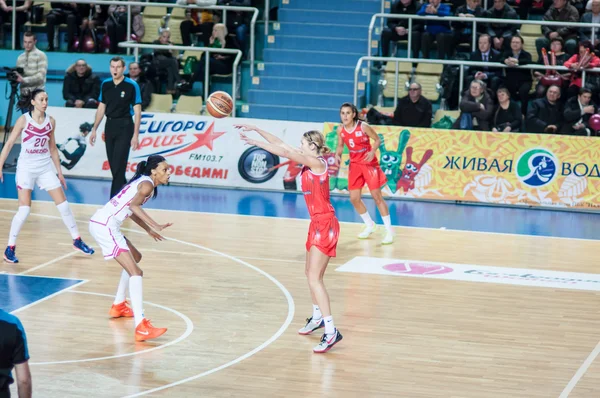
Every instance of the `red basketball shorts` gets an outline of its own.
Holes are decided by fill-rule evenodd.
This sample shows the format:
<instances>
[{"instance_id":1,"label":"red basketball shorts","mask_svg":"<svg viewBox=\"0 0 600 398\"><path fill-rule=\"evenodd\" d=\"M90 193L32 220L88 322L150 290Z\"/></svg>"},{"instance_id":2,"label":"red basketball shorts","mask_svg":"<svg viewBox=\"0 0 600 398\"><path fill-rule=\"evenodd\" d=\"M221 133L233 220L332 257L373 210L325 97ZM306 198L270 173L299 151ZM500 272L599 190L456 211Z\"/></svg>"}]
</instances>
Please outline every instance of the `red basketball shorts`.
<instances>
[{"instance_id":1,"label":"red basketball shorts","mask_svg":"<svg viewBox=\"0 0 600 398\"><path fill-rule=\"evenodd\" d=\"M362 189L366 183L370 190L382 188L386 183L387 179L381 168L378 164L374 165L357 164L351 162L349 167L348 188L350 190Z\"/></svg>"},{"instance_id":2,"label":"red basketball shorts","mask_svg":"<svg viewBox=\"0 0 600 398\"><path fill-rule=\"evenodd\" d=\"M312 246L316 247L327 256L332 257L336 257L336 249L340 232L339 222L333 213L330 214L320 215L311 218L306 245L306 250L309 251Z\"/></svg>"}]
</instances>

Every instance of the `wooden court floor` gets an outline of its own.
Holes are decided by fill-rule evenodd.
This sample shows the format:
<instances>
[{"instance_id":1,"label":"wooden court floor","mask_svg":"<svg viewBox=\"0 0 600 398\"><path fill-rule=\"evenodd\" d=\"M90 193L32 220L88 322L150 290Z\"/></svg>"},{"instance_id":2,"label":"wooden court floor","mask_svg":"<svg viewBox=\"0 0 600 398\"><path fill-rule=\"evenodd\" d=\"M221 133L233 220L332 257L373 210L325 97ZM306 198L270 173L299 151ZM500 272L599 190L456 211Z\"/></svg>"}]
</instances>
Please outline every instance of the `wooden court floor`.
<instances>
[{"instance_id":1,"label":"wooden court floor","mask_svg":"<svg viewBox=\"0 0 600 398\"><path fill-rule=\"evenodd\" d=\"M1 264L0 272L87 280L87 282L17 312L28 334L35 397L115 397L147 395L159 397L523 397L600 397L600 359L594 358L600 339L600 296L596 292L435 279L400 277L362 273L336 272L336 268L357 256L573 272L599 273L598 242L594 241L396 227L396 243L383 248L376 239L361 241L354 238L362 226L343 222L338 255L332 262L326 276L335 323L345 338L325 356L311 353L321 335L301 336L296 333L312 310L304 274L304 243L309 221L299 220L148 210L158 221L175 223L163 233L172 240L156 243L136 227L126 235L143 253L145 315L156 325L170 328L162 338L146 343L134 343L132 320L111 320L107 316L121 271L115 262L105 262L99 253L90 258L73 253L68 234L52 203L36 202L17 243L18 265ZM73 205L83 237L93 245L86 222L97 206ZM16 201L0 199L0 231L7 236Z\"/></svg>"}]
</instances>

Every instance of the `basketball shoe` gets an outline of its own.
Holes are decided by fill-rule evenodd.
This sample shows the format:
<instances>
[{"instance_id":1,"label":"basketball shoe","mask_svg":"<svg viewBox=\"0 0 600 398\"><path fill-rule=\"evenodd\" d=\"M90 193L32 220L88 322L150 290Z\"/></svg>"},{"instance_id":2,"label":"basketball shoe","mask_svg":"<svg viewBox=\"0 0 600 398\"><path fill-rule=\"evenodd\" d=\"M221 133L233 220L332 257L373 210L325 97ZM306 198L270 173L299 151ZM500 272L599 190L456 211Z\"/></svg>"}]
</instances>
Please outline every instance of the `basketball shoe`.
<instances>
[{"instance_id":1,"label":"basketball shoe","mask_svg":"<svg viewBox=\"0 0 600 398\"><path fill-rule=\"evenodd\" d=\"M343 337L336 327L333 334L328 335L324 333L319 344L313 348L313 353L324 353L328 351L336 344L343 339Z\"/></svg>"},{"instance_id":2,"label":"basketball shoe","mask_svg":"<svg viewBox=\"0 0 600 398\"><path fill-rule=\"evenodd\" d=\"M132 317L134 316L133 311L128 305L127 301L123 301L122 303L117 304L113 304L109 312L110 317L114 318L127 317Z\"/></svg>"},{"instance_id":3,"label":"basketball shoe","mask_svg":"<svg viewBox=\"0 0 600 398\"><path fill-rule=\"evenodd\" d=\"M7 246L4 253L4 260L10 263L18 263L19 261L15 254L16 248L15 246Z\"/></svg>"},{"instance_id":4,"label":"basketball shoe","mask_svg":"<svg viewBox=\"0 0 600 398\"><path fill-rule=\"evenodd\" d=\"M143 341L153 339L158 337L164 334L167 330L167 328L157 328L152 325L148 319L144 318L136 328L135 331L135 341Z\"/></svg>"},{"instance_id":5,"label":"basketball shoe","mask_svg":"<svg viewBox=\"0 0 600 398\"><path fill-rule=\"evenodd\" d=\"M314 331L320 328L324 328L324 320L322 317L317 320L315 320L314 321L312 317L306 319L307 323L306 324L303 328L299 329L298 333L302 335L308 335L312 333Z\"/></svg>"}]
</instances>

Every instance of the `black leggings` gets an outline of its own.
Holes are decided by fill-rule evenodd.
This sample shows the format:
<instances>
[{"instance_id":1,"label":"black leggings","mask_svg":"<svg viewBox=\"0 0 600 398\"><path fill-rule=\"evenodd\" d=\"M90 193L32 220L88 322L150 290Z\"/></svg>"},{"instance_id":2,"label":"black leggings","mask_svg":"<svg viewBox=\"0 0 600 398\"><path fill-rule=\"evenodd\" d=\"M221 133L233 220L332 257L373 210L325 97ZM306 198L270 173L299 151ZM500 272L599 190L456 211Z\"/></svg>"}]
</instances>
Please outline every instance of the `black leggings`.
<instances>
[{"instance_id":1,"label":"black leggings","mask_svg":"<svg viewBox=\"0 0 600 398\"><path fill-rule=\"evenodd\" d=\"M132 118L122 118L120 119L107 119L105 129L105 140L107 156L113 180L112 182L110 198L117 194L126 183L126 172L131 142L134 131L134 126Z\"/></svg>"}]
</instances>

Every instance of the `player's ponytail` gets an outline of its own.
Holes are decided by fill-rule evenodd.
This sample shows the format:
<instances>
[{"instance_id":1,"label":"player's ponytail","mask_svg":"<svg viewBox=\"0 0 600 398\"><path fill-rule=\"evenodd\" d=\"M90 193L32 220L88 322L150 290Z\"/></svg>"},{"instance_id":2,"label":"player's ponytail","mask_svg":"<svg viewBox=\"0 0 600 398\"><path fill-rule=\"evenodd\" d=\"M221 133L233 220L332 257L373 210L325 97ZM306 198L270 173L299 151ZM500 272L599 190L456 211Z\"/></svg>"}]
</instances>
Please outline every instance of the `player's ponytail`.
<instances>
[{"instance_id":1,"label":"player's ponytail","mask_svg":"<svg viewBox=\"0 0 600 398\"><path fill-rule=\"evenodd\" d=\"M134 175L129 182L130 183L138 179L142 176L147 176L151 175L151 171L155 169L159 164L165 161L165 158L159 155L150 155L147 160L142 161L137 164L136 171ZM157 187L155 185L154 189L153 198L156 198L158 193Z\"/></svg>"},{"instance_id":2,"label":"player's ponytail","mask_svg":"<svg viewBox=\"0 0 600 398\"><path fill-rule=\"evenodd\" d=\"M30 103L38 94L46 92L44 89L37 88L32 90L30 89L24 89L16 105L16 109L26 109L30 111L35 107Z\"/></svg>"},{"instance_id":3,"label":"player's ponytail","mask_svg":"<svg viewBox=\"0 0 600 398\"><path fill-rule=\"evenodd\" d=\"M325 140L323 134L319 131L314 130L304 133L305 139L317 149L318 154L323 155L331 153L331 149L325 145Z\"/></svg>"}]
</instances>

